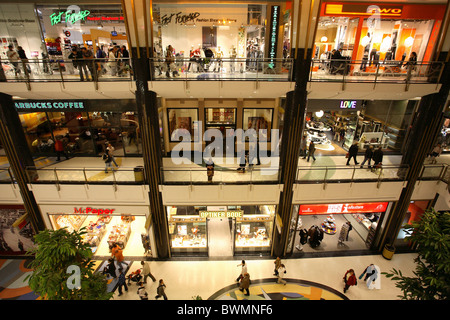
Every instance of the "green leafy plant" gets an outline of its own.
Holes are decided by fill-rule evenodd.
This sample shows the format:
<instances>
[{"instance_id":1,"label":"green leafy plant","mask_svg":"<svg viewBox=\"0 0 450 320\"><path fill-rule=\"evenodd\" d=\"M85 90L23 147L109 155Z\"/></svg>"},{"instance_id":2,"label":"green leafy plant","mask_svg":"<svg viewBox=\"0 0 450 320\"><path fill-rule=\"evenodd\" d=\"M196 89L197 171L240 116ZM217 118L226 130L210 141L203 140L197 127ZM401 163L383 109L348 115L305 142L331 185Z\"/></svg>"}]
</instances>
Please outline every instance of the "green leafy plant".
<instances>
[{"instance_id":1,"label":"green leafy plant","mask_svg":"<svg viewBox=\"0 0 450 320\"><path fill-rule=\"evenodd\" d=\"M442 213L438 213L433 209L425 212L420 220L404 226L407 236L404 240L411 241L417 246L418 257L414 260L417 264L416 269L413 273L415 277L407 277L403 275L401 271L394 268L390 273L383 272L384 275L392 280L397 281L396 286L402 290L403 294L399 298L406 300L448 300L450 297L450 256L449 252L450 246L450 215L448 212Z\"/></svg>"},{"instance_id":2,"label":"green leafy plant","mask_svg":"<svg viewBox=\"0 0 450 320\"><path fill-rule=\"evenodd\" d=\"M202 300L202 297L199 295L195 295L197 296L192 296L192 299L195 300Z\"/></svg>"},{"instance_id":3,"label":"green leafy plant","mask_svg":"<svg viewBox=\"0 0 450 320\"><path fill-rule=\"evenodd\" d=\"M29 285L32 290L43 298L50 300L106 300L111 298L113 293L107 291L107 283L105 275L99 273L95 273L94 263L91 259L93 254L89 245L83 242L83 236L86 232L84 227L78 231L68 232L66 228L55 230L44 230L35 235L35 239L36 247L26 254L35 256L29 267L34 271L24 280L29 280ZM76 275L79 279L79 286L76 287L70 286L72 274L68 268L72 266L81 271Z\"/></svg>"}]
</instances>

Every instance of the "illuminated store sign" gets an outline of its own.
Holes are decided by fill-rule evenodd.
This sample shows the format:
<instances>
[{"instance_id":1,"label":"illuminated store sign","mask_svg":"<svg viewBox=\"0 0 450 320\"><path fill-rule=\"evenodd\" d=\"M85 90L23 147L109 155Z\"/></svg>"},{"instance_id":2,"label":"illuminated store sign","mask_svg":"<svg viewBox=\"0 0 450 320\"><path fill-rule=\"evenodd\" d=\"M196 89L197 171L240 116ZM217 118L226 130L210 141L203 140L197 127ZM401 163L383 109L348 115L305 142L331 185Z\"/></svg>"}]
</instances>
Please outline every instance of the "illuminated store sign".
<instances>
[{"instance_id":1,"label":"illuminated store sign","mask_svg":"<svg viewBox=\"0 0 450 320\"><path fill-rule=\"evenodd\" d=\"M231 218L242 217L243 213L243 211L241 210L236 210L234 211L199 211L199 216L202 218Z\"/></svg>"},{"instance_id":2,"label":"illuminated store sign","mask_svg":"<svg viewBox=\"0 0 450 320\"><path fill-rule=\"evenodd\" d=\"M15 102L15 107L18 109L85 109L85 107L84 102L80 101L60 101L54 102L42 101L38 101L36 102Z\"/></svg>"},{"instance_id":3,"label":"illuminated store sign","mask_svg":"<svg viewBox=\"0 0 450 320\"><path fill-rule=\"evenodd\" d=\"M299 214L302 215L327 214L363 213L381 213L386 211L389 202L379 202L377 203L354 203L332 204L325 204L315 205L317 204L309 205L300 205Z\"/></svg>"},{"instance_id":4,"label":"illuminated store sign","mask_svg":"<svg viewBox=\"0 0 450 320\"><path fill-rule=\"evenodd\" d=\"M68 10L66 11L62 11L58 13L54 13L50 15L51 24L52 26L61 22L62 22L62 17L65 16L65 19L66 23L70 24L74 24L76 22L81 20L85 20L86 18L90 13L91 12L87 10L76 12L71 11L73 10Z\"/></svg>"},{"instance_id":5,"label":"illuminated store sign","mask_svg":"<svg viewBox=\"0 0 450 320\"><path fill-rule=\"evenodd\" d=\"M340 109L355 109L357 104L357 101L341 101L340 104Z\"/></svg>"},{"instance_id":6,"label":"illuminated store sign","mask_svg":"<svg viewBox=\"0 0 450 320\"><path fill-rule=\"evenodd\" d=\"M111 214L116 210L114 209L94 208L89 207L83 208L82 207L78 208L77 208L75 206L74 210L74 214L96 214L98 215Z\"/></svg>"},{"instance_id":7,"label":"illuminated store sign","mask_svg":"<svg viewBox=\"0 0 450 320\"><path fill-rule=\"evenodd\" d=\"M398 5L383 5L377 4L377 6L373 6L368 10L369 6L362 4L326 4L325 14L336 15L365 15L370 16L374 14L378 14L382 16L401 16L403 7Z\"/></svg>"},{"instance_id":8,"label":"illuminated store sign","mask_svg":"<svg viewBox=\"0 0 450 320\"><path fill-rule=\"evenodd\" d=\"M271 13L270 28L269 33L269 48L268 55L270 60L269 67L272 68L274 67L274 59L276 58L277 54L278 32L279 26L280 10L280 6L272 6Z\"/></svg>"}]
</instances>

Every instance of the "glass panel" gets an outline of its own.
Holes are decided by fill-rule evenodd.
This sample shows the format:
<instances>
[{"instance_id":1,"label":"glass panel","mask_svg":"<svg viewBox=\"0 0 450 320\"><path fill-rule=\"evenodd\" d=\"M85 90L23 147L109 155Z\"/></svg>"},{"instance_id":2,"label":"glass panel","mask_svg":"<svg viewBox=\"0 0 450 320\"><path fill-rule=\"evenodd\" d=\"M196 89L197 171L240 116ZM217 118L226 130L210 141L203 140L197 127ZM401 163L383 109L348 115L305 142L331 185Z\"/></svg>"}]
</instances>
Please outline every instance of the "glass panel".
<instances>
[{"instance_id":1,"label":"glass panel","mask_svg":"<svg viewBox=\"0 0 450 320\"><path fill-rule=\"evenodd\" d=\"M201 218L198 212L201 207L183 206L176 207L167 207L167 211L172 254L177 255L207 255L208 251L207 245L207 241L206 218Z\"/></svg>"},{"instance_id":2,"label":"glass panel","mask_svg":"<svg viewBox=\"0 0 450 320\"><path fill-rule=\"evenodd\" d=\"M171 142L182 141L180 140L189 141L193 141L192 137L194 136L194 121L198 121L198 109L168 109L169 136Z\"/></svg>"},{"instance_id":3,"label":"glass panel","mask_svg":"<svg viewBox=\"0 0 450 320\"><path fill-rule=\"evenodd\" d=\"M273 232L273 227L275 215L275 206L269 205L262 205L260 206L238 206L237 209L243 210L244 214L241 218L236 218L236 228L235 251L236 254L256 253L263 254L269 254L271 249Z\"/></svg>"}]
</instances>

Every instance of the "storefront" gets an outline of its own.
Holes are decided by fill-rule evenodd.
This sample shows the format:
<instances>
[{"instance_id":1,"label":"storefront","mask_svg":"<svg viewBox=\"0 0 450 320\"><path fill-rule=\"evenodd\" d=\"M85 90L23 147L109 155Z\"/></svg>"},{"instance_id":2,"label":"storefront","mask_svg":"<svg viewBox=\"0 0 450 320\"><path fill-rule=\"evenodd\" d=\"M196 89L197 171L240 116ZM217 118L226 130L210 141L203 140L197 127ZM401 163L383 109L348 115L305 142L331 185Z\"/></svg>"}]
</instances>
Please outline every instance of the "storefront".
<instances>
[{"instance_id":1,"label":"storefront","mask_svg":"<svg viewBox=\"0 0 450 320\"><path fill-rule=\"evenodd\" d=\"M114 156L137 156L142 154L142 148L137 110L135 100L122 100L15 100L15 105L19 115L28 145L34 156L55 156L54 144L57 139L61 139L67 156L97 156L104 152L106 143L111 143L115 149Z\"/></svg>"},{"instance_id":2,"label":"storefront","mask_svg":"<svg viewBox=\"0 0 450 320\"><path fill-rule=\"evenodd\" d=\"M292 254L305 253L341 251L354 250L366 250L373 249L376 245L388 213L390 213L391 203L387 202L373 202L369 203L344 203L322 204L308 204L294 205L290 229L287 252Z\"/></svg>"},{"instance_id":3,"label":"storefront","mask_svg":"<svg viewBox=\"0 0 450 320\"><path fill-rule=\"evenodd\" d=\"M226 143L226 139L235 135L236 128L246 131L253 128L257 134L258 141L263 143L259 144L261 150L266 148L269 152L271 149L271 135L272 129L278 129L280 103L280 99L163 99L162 104L163 107L164 139L165 150L169 152L181 142L191 142L191 150L197 150L196 145L200 145L202 149L214 139L211 135L217 135L218 131L222 135L224 143ZM246 151L250 147L246 144ZM222 149L223 155L227 152ZM235 152L237 148L235 145Z\"/></svg>"},{"instance_id":4,"label":"storefront","mask_svg":"<svg viewBox=\"0 0 450 320\"><path fill-rule=\"evenodd\" d=\"M95 256L103 257L107 257L111 256L110 248L116 242L123 250L124 256L143 256L147 254L150 256L156 256L156 253L151 251L155 246L153 236L153 226L147 223L150 218L149 208L146 206L122 206L106 204L97 204L89 205L40 205L41 210L47 228L51 230L57 230L65 227L69 232L86 228L87 233L83 236L85 243L89 244Z\"/></svg>"},{"instance_id":5,"label":"storefront","mask_svg":"<svg viewBox=\"0 0 450 320\"><path fill-rule=\"evenodd\" d=\"M34 233L28 216L23 205L0 205L0 255L25 255L26 251L30 250L34 248L34 243L33 241Z\"/></svg>"},{"instance_id":6,"label":"storefront","mask_svg":"<svg viewBox=\"0 0 450 320\"><path fill-rule=\"evenodd\" d=\"M414 111L417 106L418 101L414 100L321 100L308 100L304 134L308 144L313 141L317 149L324 154L345 154L353 143L357 142L361 152L371 145L374 149L381 146L383 150L395 153L400 153L406 139Z\"/></svg>"},{"instance_id":7,"label":"storefront","mask_svg":"<svg viewBox=\"0 0 450 320\"><path fill-rule=\"evenodd\" d=\"M169 236L172 256L221 256L246 255L250 254L261 255L270 255L274 229L275 205L249 205L247 206L167 206L167 213L169 228Z\"/></svg>"},{"instance_id":8,"label":"storefront","mask_svg":"<svg viewBox=\"0 0 450 320\"><path fill-rule=\"evenodd\" d=\"M444 111L443 116L443 121L441 130L438 135L437 143L441 143L442 151L445 152L449 152L450 150L450 105L448 102L447 105Z\"/></svg>"},{"instance_id":9,"label":"storefront","mask_svg":"<svg viewBox=\"0 0 450 320\"><path fill-rule=\"evenodd\" d=\"M392 61L407 61L414 51L417 55L417 61L430 61L433 53L447 5L430 4L392 3L368 3L324 1L321 9L315 41L314 58L323 60L334 49L342 49L341 55L355 61L366 61L362 68L371 67L374 63Z\"/></svg>"},{"instance_id":10,"label":"storefront","mask_svg":"<svg viewBox=\"0 0 450 320\"><path fill-rule=\"evenodd\" d=\"M421 218L425 211L429 209L432 202L431 200L416 200L409 203L408 209L405 215L400 229L394 242L394 247L403 249L406 248L410 248L412 244L408 241L404 240L408 235L407 231L402 227L413 222L418 222Z\"/></svg>"},{"instance_id":11,"label":"storefront","mask_svg":"<svg viewBox=\"0 0 450 320\"><path fill-rule=\"evenodd\" d=\"M72 5L64 4L59 5L55 4L42 5L28 4L0 4L0 55L4 63L8 61L6 53L9 45L13 45L13 50L18 50L19 46L22 47L30 63L27 65L30 76L37 77L63 71L74 73L72 64L68 63L64 64L62 60L67 60L73 46L81 47L83 46L91 50L95 56L99 47L106 53L114 46L128 47L125 22L121 4L77 5L75 1ZM4 64L5 73L9 76L11 67ZM50 59L40 63L34 63L36 59ZM60 61L59 66L55 61Z\"/></svg>"},{"instance_id":12,"label":"storefront","mask_svg":"<svg viewBox=\"0 0 450 320\"><path fill-rule=\"evenodd\" d=\"M171 45L175 52L175 56L181 58L192 58L192 63L178 66L181 72L211 71L218 67L221 72L233 72L262 71L264 67L262 63L257 63L256 59L269 58L280 58L287 57L290 49L290 0L276 5L262 4L235 4L230 5L221 3L173 4L153 2L154 25L153 38L157 57L164 57L168 46ZM249 60L238 64L222 63L218 65L210 66L207 60L209 58L245 58Z\"/></svg>"}]
</instances>

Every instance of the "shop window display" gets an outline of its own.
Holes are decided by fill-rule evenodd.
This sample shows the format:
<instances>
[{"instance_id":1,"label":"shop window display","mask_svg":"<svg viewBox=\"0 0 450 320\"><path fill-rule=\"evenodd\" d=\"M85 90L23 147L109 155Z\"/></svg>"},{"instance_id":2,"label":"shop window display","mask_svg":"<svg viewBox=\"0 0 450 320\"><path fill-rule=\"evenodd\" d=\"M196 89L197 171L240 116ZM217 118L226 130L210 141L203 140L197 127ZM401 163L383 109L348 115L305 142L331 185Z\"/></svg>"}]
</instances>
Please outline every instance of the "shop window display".
<instances>
[{"instance_id":1,"label":"shop window display","mask_svg":"<svg viewBox=\"0 0 450 320\"><path fill-rule=\"evenodd\" d=\"M65 151L69 156L82 155L97 155L103 153L107 142L111 143L115 149L114 154L117 156L122 156L126 154L139 154L142 152L139 126L135 112L36 112L32 113L19 113L19 117L21 121L30 150L35 155L50 155L54 154L54 143L57 139L61 139L63 143Z\"/></svg>"},{"instance_id":2,"label":"shop window display","mask_svg":"<svg viewBox=\"0 0 450 320\"><path fill-rule=\"evenodd\" d=\"M430 201L426 200L421 201L411 201L408 207L408 209L405 215L401 227L407 224L411 224L414 221L419 221L424 213L429 207ZM412 244L407 241L404 240L408 235L405 229L401 228L394 243L394 247L407 247Z\"/></svg>"},{"instance_id":3,"label":"shop window display","mask_svg":"<svg viewBox=\"0 0 450 320\"><path fill-rule=\"evenodd\" d=\"M362 250L371 249L376 239L376 231L384 219L384 215L388 208L388 202L381 203L358 203L315 205L306 205L294 206L294 209L291 221L288 250L292 253L309 253L323 251Z\"/></svg>"},{"instance_id":4,"label":"shop window display","mask_svg":"<svg viewBox=\"0 0 450 320\"><path fill-rule=\"evenodd\" d=\"M242 125L244 131L250 129L255 130L259 141L270 141L271 133L273 118L273 109L248 109L244 108L243 115L243 127Z\"/></svg>"},{"instance_id":5,"label":"shop window display","mask_svg":"<svg viewBox=\"0 0 450 320\"><path fill-rule=\"evenodd\" d=\"M235 254L252 253L267 253L271 250L273 227L275 212L275 206L263 205L264 206L246 207L237 207L244 210L244 216L236 218L235 243ZM251 214L253 212L256 214Z\"/></svg>"},{"instance_id":6,"label":"shop window display","mask_svg":"<svg viewBox=\"0 0 450 320\"><path fill-rule=\"evenodd\" d=\"M21 205L2 205L0 208L0 255L24 255L26 251L30 250L34 248L34 243L33 239L34 235L29 218L25 211L25 208Z\"/></svg>"},{"instance_id":7,"label":"shop window display","mask_svg":"<svg viewBox=\"0 0 450 320\"><path fill-rule=\"evenodd\" d=\"M170 240L172 253L175 254L207 254L207 243L206 222L206 218L203 218L198 215L198 211L201 207L167 207Z\"/></svg>"},{"instance_id":8,"label":"shop window display","mask_svg":"<svg viewBox=\"0 0 450 320\"><path fill-rule=\"evenodd\" d=\"M169 136L171 142L184 141L192 141L194 134L194 121L198 121L198 109L168 109Z\"/></svg>"},{"instance_id":9,"label":"shop window display","mask_svg":"<svg viewBox=\"0 0 450 320\"><path fill-rule=\"evenodd\" d=\"M133 256L143 255L144 249L141 235L146 233L144 229L145 221L145 216L137 216L128 214L114 215L66 214L62 213L51 213L49 216L54 228L57 229L66 228L69 232L86 228L86 234L82 236L85 243L89 244L94 254L98 256L110 256L112 244L117 243L124 251L124 255Z\"/></svg>"}]
</instances>

